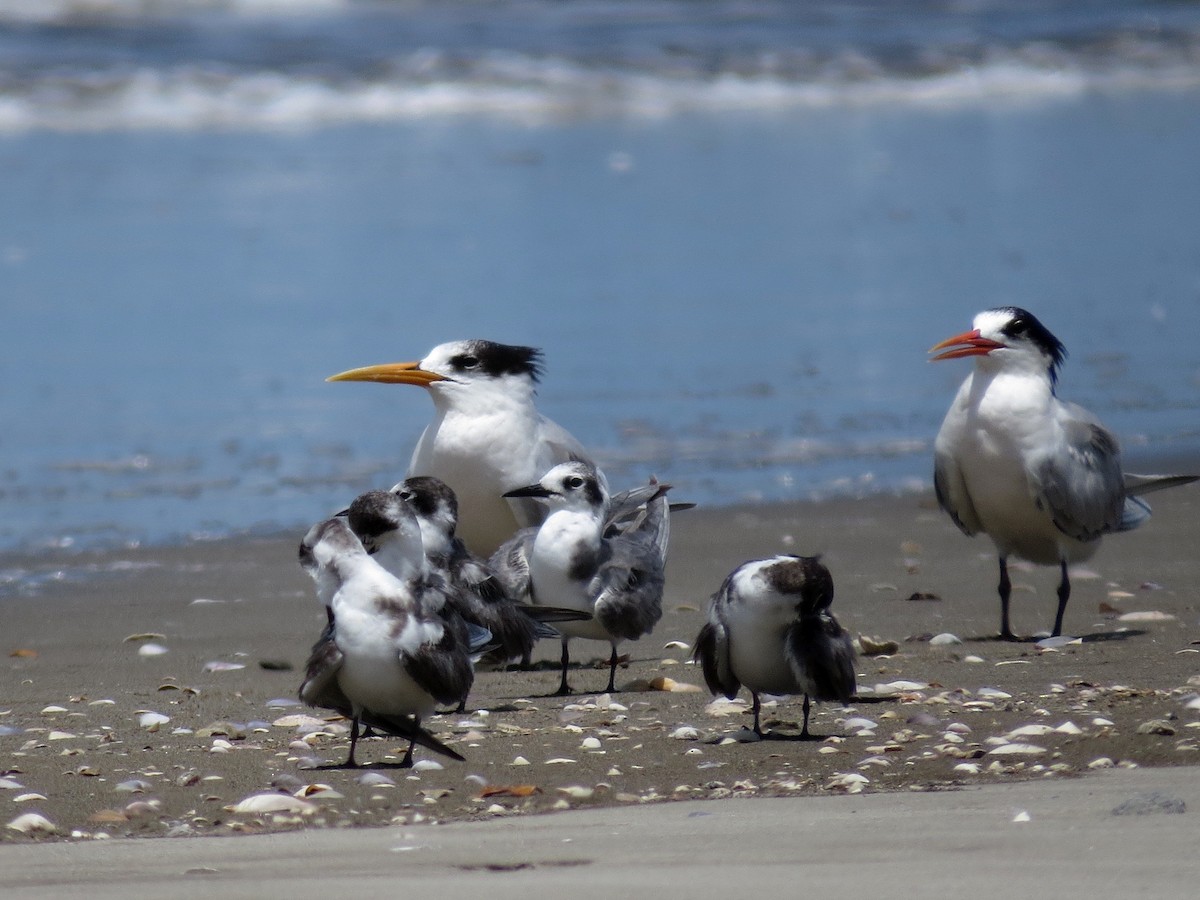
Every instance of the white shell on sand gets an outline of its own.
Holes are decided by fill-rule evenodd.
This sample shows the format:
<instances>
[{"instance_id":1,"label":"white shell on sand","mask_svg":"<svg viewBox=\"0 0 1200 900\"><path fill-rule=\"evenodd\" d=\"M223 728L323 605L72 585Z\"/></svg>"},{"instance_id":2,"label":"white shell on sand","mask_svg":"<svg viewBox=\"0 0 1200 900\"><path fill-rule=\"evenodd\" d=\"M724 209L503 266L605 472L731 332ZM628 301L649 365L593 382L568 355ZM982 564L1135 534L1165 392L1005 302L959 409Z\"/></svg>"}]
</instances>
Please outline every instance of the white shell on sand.
<instances>
[{"instance_id":1,"label":"white shell on sand","mask_svg":"<svg viewBox=\"0 0 1200 900\"><path fill-rule=\"evenodd\" d=\"M148 657L163 655L169 652L165 646L155 643L145 643L138 648L138 655Z\"/></svg>"},{"instance_id":2,"label":"white shell on sand","mask_svg":"<svg viewBox=\"0 0 1200 900\"><path fill-rule=\"evenodd\" d=\"M434 771L443 770L444 766L435 760L429 759L420 759L413 763L412 770L416 772L427 771Z\"/></svg>"},{"instance_id":3,"label":"white shell on sand","mask_svg":"<svg viewBox=\"0 0 1200 900\"><path fill-rule=\"evenodd\" d=\"M155 712L144 712L139 717L139 727L152 732L157 731L161 725L166 724L170 722L170 718L163 714Z\"/></svg>"},{"instance_id":4,"label":"white shell on sand","mask_svg":"<svg viewBox=\"0 0 1200 900\"><path fill-rule=\"evenodd\" d=\"M679 740L698 740L700 736L699 732L696 728L689 726L681 726L670 733L669 737Z\"/></svg>"},{"instance_id":5,"label":"white shell on sand","mask_svg":"<svg viewBox=\"0 0 1200 900\"><path fill-rule=\"evenodd\" d=\"M957 636L951 633L941 633L931 638L929 642L931 646L936 646L955 645L962 644L962 640Z\"/></svg>"},{"instance_id":6,"label":"white shell on sand","mask_svg":"<svg viewBox=\"0 0 1200 900\"><path fill-rule=\"evenodd\" d=\"M209 661L203 667L203 671L208 672L216 672L240 670L245 668L245 664L220 661Z\"/></svg>"},{"instance_id":7,"label":"white shell on sand","mask_svg":"<svg viewBox=\"0 0 1200 900\"><path fill-rule=\"evenodd\" d=\"M24 786L12 778L6 777L0 777L0 790L21 790Z\"/></svg>"},{"instance_id":8,"label":"white shell on sand","mask_svg":"<svg viewBox=\"0 0 1200 900\"><path fill-rule=\"evenodd\" d=\"M829 790L839 790L848 793L859 793L871 781L866 777L857 773L840 773L832 776L825 786Z\"/></svg>"},{"instance_id":9,"label":"white shell on sand","mask_svg":"<svg viewBox=\"0 0 1200 900\"><path fill-rule=\"evenodd\" d=\"M308 801L285 794L277 793L261 793L246 797L234 806L232 812L240 814L253 814L279 812L288 813L310 814L316 811L316 805Z\"/></svg>"},{"instance_id":10,"label":"white shell on sand","mask_svg":"<svg viewBox=\"0 0 1200 900\"><path fill-rule=\"evenodd\" d=\"M45 835L57 833L58 829L50 820L37 813L25 813L8 822L6 827L12 830L27 834L41 834Z\"/></svg>"},{"instance_id":11,"label":"white shell on sand","mask_svg":"<svg viewBox=\"0 0 1200 900\"><path fill-rule=\"evenodd\" d=\"M1127 622L1148 622L1171 621L1177 618L1173 615L1159 611L1148 610L1146 611L1133 611L1123 614L1118 617L1118 621Z\"/></svg>"},{"instance_id":12,"label":"white shell on sand","mask_svg":"<svg viewBox=\"0 0 1200 900\"><path fill-rule=\"evenodd\" d=\"M304 714L294 714L281 717L275 720L271 723L274 727L287 728L295 728L308 727L323 728L327 723L322 719Z\"/></svg>"},{"instance_id":13,"label":"white shell on sand","mask_svg":"<svg viewBox=\"0 0 1200 900\"><path fill-rule=\"evenodd\" d=\"M988 687L982 687L975 693L978 697L991 700L1011 699L1011 694L996 688Z\"/></svg>"},{"instance_id":14,"label":"white shell on sand","mask_svg":"<svg viewBox=\"0 0 1200 900\"><path fill-rule=\"evenodd\" d=\"M1004 756L1018 755L1016 756L1026 756L1039 755L1046 752L1045 748L1030 744L1020 743L1006 743L995 747L987 752L991 755Z\"/></svg>"},{"instance_id":15,"label":"white shell on sand","mask_svg":"<svg viewBox=\"0 0 1200 900\"><path fill-rule=\"evenodd\" d=\"M592 751L599 750L602 748L602 742L596 737L589 736L582 741L581 745L581 749Z\"/></svg>"}]
</instances>

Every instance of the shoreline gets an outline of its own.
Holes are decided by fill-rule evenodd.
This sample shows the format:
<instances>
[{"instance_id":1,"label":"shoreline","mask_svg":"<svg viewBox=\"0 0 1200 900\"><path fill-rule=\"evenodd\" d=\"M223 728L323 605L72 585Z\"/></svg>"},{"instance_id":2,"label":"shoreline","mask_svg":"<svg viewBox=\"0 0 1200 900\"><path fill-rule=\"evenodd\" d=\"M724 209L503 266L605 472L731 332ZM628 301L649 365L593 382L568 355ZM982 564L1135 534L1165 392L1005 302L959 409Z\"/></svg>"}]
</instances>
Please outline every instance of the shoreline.
<instances>
[{"instance_id":1,"label":"shoreline","mask_svg":"<svg viewBox=\"0 0 1200 900\"><path fill-rule=\"evenodd\" d=\"M1200 564L1193 551L1200 492L1192 485L1155 496L1153 519L1139 531L1110 537L1088 565L1075 569L1065 629L1083 640L1051 650L993 640L999 616L991 542L963 537L928 495L690 511L674 518L664 617L651 636L622 647L632 658L617 674L622 693L601 696L605 645L573 641L575 697L551 699L558 647L542 642L532 672L479 672L466 714L433 716L427 726L468 758L460 764L418 751L415 772L389 768L404 750L399 740L370 740L359 745L366 770L310 769L306 759L340 763L346 752L345 724L333 722L305 741L299 718L322 714L291 703L324 614L294 556L298 536L221 541L93 556L127 565L89 583L46 582L38 595L5 599L7 693L0 707L0 770L19 787L0 790L0 826L33 811L55 824L60 838L226 834L500 818L567 808L617 807L664 800L936 791L982 784L1067 778L1103 767L1200 765L1200 626ZM788 699L764 708L764 722L781 740L720 743L749 724L749 696L714 705L688 655L710 595L737 563L778 552L821 553L837 585L833 610L850 633L896 643L895 652L858 658L859 696L849 709L816 704L811 727L825 741L795 742L801 704ZM1014 566L1014 627L1024 635L1050 626L1057 571ZM231 810L249 795L281 791L300 795L292 813L238 813ZM677 682L677 692L645 689L659 677ZM0 844L34 839L2 826ZM930 643L939 634L955 634L962 644ZM145 644L160 644L166 653L142 656ZM156 725L142 718L148 711L170 719Z\"/></svg>"}]
</instances>

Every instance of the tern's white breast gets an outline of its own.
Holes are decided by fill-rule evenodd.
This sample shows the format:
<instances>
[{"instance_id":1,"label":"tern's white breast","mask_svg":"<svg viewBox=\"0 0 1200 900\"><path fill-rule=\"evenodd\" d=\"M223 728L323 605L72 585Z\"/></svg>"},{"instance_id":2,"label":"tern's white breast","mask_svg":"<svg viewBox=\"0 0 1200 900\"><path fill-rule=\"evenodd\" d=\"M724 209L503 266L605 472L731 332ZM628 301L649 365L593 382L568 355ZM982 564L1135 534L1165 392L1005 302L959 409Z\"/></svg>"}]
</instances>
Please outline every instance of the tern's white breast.
<instances>
[{"instance_id":1,"label":"tern's white breast","mask_svg":"<svg viewBox=\"0 0 1200 900\"><path fill-rule=\"evenodd\" d=\"M336 642L344 657L343 665L338 674L338 682L344 693L358 707L382 713L424 716L433 712L436 700L413 680L402 665L402 654L440 635L440 630L428 623L410 621L397 640L387 622L369 611L338 603L335 597Z\"/></svg>"},{"instance_id":2,"label":"tern's white breast","mask_svg":"<svg viewBox=\"0 0 1200 900\"><path fill-rule=\"evenodd\" d=\"M758 693L791 694L801 690L787 661L784 650L786 632L796 618L794 600L769 589L759 574L761 566L752 566L744 570L735 577L731 592L731 600L725 608L725 621L729 637L730 659L733 674L749 689Z\"/></svg>"}]
</instances>

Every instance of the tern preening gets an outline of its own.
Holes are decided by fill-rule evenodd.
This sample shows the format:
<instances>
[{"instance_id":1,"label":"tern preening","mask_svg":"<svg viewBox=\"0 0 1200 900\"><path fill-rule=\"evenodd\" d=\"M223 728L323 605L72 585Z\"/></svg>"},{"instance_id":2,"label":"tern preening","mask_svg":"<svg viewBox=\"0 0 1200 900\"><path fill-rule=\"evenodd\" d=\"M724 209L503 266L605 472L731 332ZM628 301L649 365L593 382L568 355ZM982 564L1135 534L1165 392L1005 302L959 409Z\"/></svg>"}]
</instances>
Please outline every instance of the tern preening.
<instances>
[{"instance_id":1,"label":"tern preening","mask_svg":"<svg viewBox=\"0 0 1200 900\"><path fill-rule=\"evenodd\" d=\"M433 475L451 486L459 501L458 534L472 551L487 557L519 528L540 524L545 509L527 498L504 498L506 492L533 482L555 465L573 458L589 459L587 452L571 434L536 410L535 391L541 372L541 351L530 347L508 345L482 340L466 340L437 345L422 361L361 367L332 376L329 381L366 381L417 385L427 389L435 407L434 419L425 429L414 450L407 476Z\"/></svg>"},{"instance_id":2,"label":"tern preening","mask_svg":"<svg viewBox=\"0 0 1200 900\"><path fill-rule=\"evenodd\" d=\"M426 562L430 569L445 580L449 601L465 620L489 631L492 639L491 657L506 662L515 657L527 662L538 639L562 637L557 630L544 623L567 620L578 621L588 618L586 613L551 607L537 607L514 602L488 563L471 553L456 533L458 505L454 492L441 480L431 476L413 476L391 488L413 511L419 524Z\"/></svg>"},{"instance_id":3,"label":"tern preening","mask_svg":"<svg viewBox=\"0 0 1200 900\"><path fill-rule=\"evenodd\" d=\"M734 569L711 600L707 621L694 643L694 658L701 666L709 690L733 700L742 685L751 690L755 733L762 737L760 722L761 694L804 695L802 738L810 737L808 728L811 700L848 703L857 688L852 640L830 611L834 589L829 571L816 557L780 556L748 562Z\"/></svg>"},{"instance_id":4,"label":"tern preening","mask_svg":"<svg viewBox=\"0 0 1200 900\"><path fill-rule=\"evenodd\" d=\"M1105 534L1135 529L1149 518L1150 508L1139 495L1196 480L1194 476L1142 476L1123 473L1117 440L1089 411L1056 397L1058 371L1067 354L1063 345L1033 314L1014 306L984 311L975 317L972 329L933 346L934 360L974 357L975 364L950 407L935 441L935 489L939 503L965 534L987 533L997 548L1000 572L1001 638L1014 640L1009 617L1010 582L1006 564L1010 554L1039 564L1060 566L1061 574L1053 636L1060 636L1070 592L1068 564L1091 558Z\"/></svg>"},{"instance_id":5,"label":"tern preening","mask_svg":"<svg viewBox=\"0 0 1200 900\"><path fill-rule=\"evenodd\" d=\"M431 602L418 579L398 579L370 557L343 517L335 517L313 528L300 548L301 563L317 582L319 595L327 596L330 621L321 639L314 645L299 696L310 705L332 709L352 719L348 766L357 766L355 752L361 724L411 740L401 766L411 765L414 741L457 760L463 758L420 727L421 719L433 711L437 703L457 703L468 691L474 678L468 642L437 613L438 601Z\"/></svg>"},{"instance_id":6,"label":"tern preening","mask_svg":"<svg viewBox=\"0 0 1200 900\"><path fill-rule=\"evenodd\" d=\"M555 623L562 636L561 680L557 695L570 694L567 675L571 637L605 641L612 645L607 691L614 692L619 643L647 635L661 617L665 561L669 536L668 485L656 485L640 515L623 520L619 526L608 527L609 497L602 479L590 463L578 460L554 466L538 482L507 493L511 497L538 498L550 511L539 528L522 531L494 556L492 562L515 593L526 592L534 604L569 608L592 615L588 621Z\"/></svg>"}]
</instances>

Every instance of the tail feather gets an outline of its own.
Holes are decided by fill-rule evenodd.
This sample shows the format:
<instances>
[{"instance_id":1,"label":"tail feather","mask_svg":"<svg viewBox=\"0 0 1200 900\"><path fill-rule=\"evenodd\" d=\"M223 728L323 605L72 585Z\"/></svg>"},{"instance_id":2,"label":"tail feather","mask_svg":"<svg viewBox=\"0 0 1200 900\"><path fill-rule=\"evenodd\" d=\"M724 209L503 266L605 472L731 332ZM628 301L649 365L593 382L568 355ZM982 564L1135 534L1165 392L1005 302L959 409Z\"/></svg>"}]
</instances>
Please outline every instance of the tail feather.
<instances>
[{"instance_id":1,"label":"tail feather","mask_svg":"<svg viewBox=\"0 0 1200 900\"><path fill-rule=\"evenodd\" d=\"M1130 473L1124 473L1124 486L1127 497L1135 497L1154 492L1191 483L1200 480L1200 476L1194 475L1145 475Z\"/></svg>"},{"instance_id":2,"label":"tail feather","mask_svg":"<svg viewBox=\"0 0 1200 900\"><path fill-rule=\"evenodd\" d=\"M466 761L464 757L432 735L414 720L408 717L362 711L360 721L378 731L411 741L433 751L458 761Z\"/></svg>"}]
</instances>

